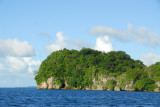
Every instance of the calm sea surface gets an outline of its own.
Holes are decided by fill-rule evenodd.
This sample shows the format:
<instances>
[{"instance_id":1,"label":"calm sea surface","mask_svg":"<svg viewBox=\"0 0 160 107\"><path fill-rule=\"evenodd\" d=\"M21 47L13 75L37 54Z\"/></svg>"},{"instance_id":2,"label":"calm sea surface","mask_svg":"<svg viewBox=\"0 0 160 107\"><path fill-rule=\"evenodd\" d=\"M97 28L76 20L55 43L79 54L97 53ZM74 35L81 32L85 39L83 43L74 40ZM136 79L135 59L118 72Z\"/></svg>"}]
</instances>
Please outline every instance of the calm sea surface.
<instances>
[{"instance_id":1,"label":"calm sea surface","mask_svg":"<svg viewBox=\"0 0 160 107\"><path fill-rule=\"evenodd\" d=\"M0 88L0 107L10 107L14 106L27 107L42 107L67 106L80 106L85 107L83 106L96 107L144 107L160 107L160 93L146 92L128 92L122 91L118 92L114 91L96 91L76 90L38 90L34 88Z\"/></svg>"}]
</instances>

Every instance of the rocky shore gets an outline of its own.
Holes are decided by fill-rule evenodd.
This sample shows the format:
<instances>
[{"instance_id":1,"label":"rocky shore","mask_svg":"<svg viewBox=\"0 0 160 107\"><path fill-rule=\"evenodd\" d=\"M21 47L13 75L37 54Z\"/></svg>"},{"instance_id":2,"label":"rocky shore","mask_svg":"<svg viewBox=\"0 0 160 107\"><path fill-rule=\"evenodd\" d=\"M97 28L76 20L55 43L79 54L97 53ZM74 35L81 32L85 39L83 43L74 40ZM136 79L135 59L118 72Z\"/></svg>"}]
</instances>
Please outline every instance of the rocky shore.
<instances>
[{"instance_id":1,"label":"rocky shore","mask_svg":"<svg viewBox=\"0 0 160 107\"><path fill-rule=\"evenodd\" d=\"M46 82L43 82L38 85L37 84L37 89L64 89L79 90L105 90L120 91L137 91L134 87L135 81L128 81L122 84L123 80L123 77L117 78L116 78L113 76L100 75L98 78L98 79L97 81L94 77L93 80L93 84L90 86L83 88L79 87L81 88L71 88L67 82L65 81L67 80L63 80L63 84L59 85L55 82L55 77L52 77L48 78ZM156 83L158 87L154 89L153 93L154 92L160 92L160 81L156 82ZM116 85L114 86L110 86L106 87L108 86L106 85L108 81L115 81L116 83ZM147 91L145 90L140 90L143 91Z\"/></svg>"}]
</instances>

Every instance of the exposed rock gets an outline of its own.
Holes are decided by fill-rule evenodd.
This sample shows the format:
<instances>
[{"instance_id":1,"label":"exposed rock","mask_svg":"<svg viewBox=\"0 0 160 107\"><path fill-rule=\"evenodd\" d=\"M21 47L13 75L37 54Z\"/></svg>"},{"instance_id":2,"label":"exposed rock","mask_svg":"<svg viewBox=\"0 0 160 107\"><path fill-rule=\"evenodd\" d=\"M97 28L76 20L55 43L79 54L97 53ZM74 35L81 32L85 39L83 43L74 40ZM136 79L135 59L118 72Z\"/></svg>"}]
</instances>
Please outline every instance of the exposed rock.
<instances>
[{"instance_id":1,"label":"exposed rock","mask_svg":"<svg viewBox=\"0 0 160 107\"><path fill-rule=\"evenodd\" d=\"M88 90L103 90L103 86L100 79L99 82L97 79L96 81L94 77L93 79L93 85L89 88L92 88Z\"/></svg>"},{"instance_id":2,"label":"exposed rock","mask_svg":"<svg viewBox=\"0 0 160 107\"><path fill-rule=\"evenodd\" d=\"M156 84L159 88L160 86L160 81L156 82Z\"/></svg>"},{"instance_id":3,"label":"exposed rock","mask_svg":"<svg viewBox=\"0 0 160 107\"><path fill-rule=\"evenodd\" d=\"M135 81L130 81L124 82L124 86L122 87L120 87L121 81L123 78L124 77L118 78L118 79L113 76L109 76L105 75L106 76L102 75L100 75L99 74L98 79L97 81L94 77L93 80L93 85L89 86L85 86L87 87L83 89L87 90L107 90L122 91L120 90L129 91L136 91L136 90L133 86L135 83ZM70 88L70 87L66 80L63 80L63 85L61 86L60 87L57 83L56 85L55 78L53 77L51 77L47 79L47 82L42 82L41 84L37 85L37 89L67 89L80 90L83 88L79 87L81 88ZM118 83L115 87L111 88L105 88L106 84L108 80L114 80ZM160 81L156 82L156 83L159 88L155 88L154 91L155 92L160 92Z\"/></svg>"},{"instance_id":4,"label":"exposed rock","mask_svg":"<svg viewBox=\"0 0 160 107\"><path fill-rule=\"evenodd\" d=\"M130 81L130 84L127 84L125 87L125 91L136 91L136 90L133 86L135 83L135 81Z\"/></svg>"},{"instance_id":5,"label":"exposed rock","mask_svg":"<svg viewBox=\"0 0 160 107\"><path fill-rule=\"evenodd\" d=\"M130 84L127 86L132 87L133 87L133 86L135 83L135 81L130 81Z\"/></svg>"},{"instance_id":6,"label":"exposed rock","mask_svg":"<svg viewBox=\"0 0 160 107\"><path fill-rule=\"evenodd\" d=\"M121 91L121 90L117 85L115 88L114 86L114 91Z\"/></svg>"},{"instance_id":7,"label":"exposed rock","mask_svg":"<svg viewBox=\"0 0 160 107\"><path fill-rule=\"evenodd\" d=\"M87 89L85 90L106 90L106 88L105 87L108 80L115 80L115 76L111 76L105 75L100 74L99 76L98 74L98 80L94 79L96 78L94 76L92 83L93 81L93 85L85 88ZM114 88L110 89L107 90L114 90Z\"/></svg>"},{"instance_id":8,"label":"exposed rock","mask_svg":"<svg viewBox=\"0 0 160 107\"><path fill-rule=\"evenodd\" d=\"M90 90L91 88L92 87L88 86L84 89L86 90Z\"/></svg>"},{"instance_id":9,"label":"exposed rock","mask_svg":"<svg viewBox=\"0 0 160 107\"><path fill-rule=\"evenodd\" d=\"M37 86L37 89L47 89L48 86L46 82L43 82Z\"/></svg>"},{"instance_id":10,"label":"exposed rock","mask_svg":"<svg viewBox=\"0 0 160 107\"><path fill-rule=\"evenodd\" d=\"M126 83L125 81L125 86L121 87L122 90L127 91L135 91L136 90L133 86L135 83L135 81L127 81Z\"/></svg>"},{"instance_id":11,"label":"exposed rock","mask_svg":"<svg viewBox=\"0 0 160 107\"><path fill-rule=\"evenodd\" d=\"M133 87L127 87L126 86L125 91L135 91L137 90Z\"/></svg>"},{"instance_id":12,"label":"exposed rock","mask_svg":"<svg viewBox=\"0 0 160 107\"><path fill-rule=\"evenodd\" d=\"M113 89L115 88L109 88L106 90L111 91L115 90Z\"/></svg>"},{"instance_id":13,"label":"exposed rock","mask_svg":"<svg viewBox=\"0 0 160 107\"><path fill-rule=\"evenodd\" d=\"M74 90L81 90L78 88L71 88Z\"/></svg>"},{"instance_id":14,"label":"exposed rock","mask_svg":"<svg viewBox=\"0 0 160 107\"><path fill-rule=\"evenodd\" d=\"M95 90L103 90L102 85L97 85L97 89L96 87Z\"/></svg>"},{"instance_id":15,"label":"exposed rock","mask_svg":"<svg viewBox=\"0 0 160 107\"><path fill-rule=\"evenodd\" d=\"M54 82L53 83L52 88L55 89L60 89L61 87Z\"/></svg>"},{"instance_id":16,"label":"exposed rock","mask_svg":"<svg viewBox=\"0 0 160 107\"><path fill-rule=\"evenodd\" d=\"M44 82L43 81L42 86L43 89L47 89L48 86L46 82Z\"/></svg>"},{"instance_id":17,"label":"exposed rock","mask_svg":"<svg viewBox=\"0 0 160 107\"><path fill-rule=\"evenodd\" d=\"M53 88L52 84L53 84L54 77L50 77L50 79L49 77L47 81L48 87L48 89L52 89Z\"/></svg>"},{"instance_id":18,"label":"exposed rock","mask_svg":"<svg viewBox=\"0 0 160 107\"><path fill-rule=\"evenodd\" d=\"M100 80L103 82L103 85L106 85L107 81L110 80L116 80L115 76L110 76L104 75L106 76L101 76Z\"/></svg>"},{"instance_id":19,"label":"exposed rock","mask_svg":"<svg viewBox=\"0 0 160 107\"><path fill-rule=\"evenodd\" d=\"M37 88L38 89L60 89L61 87L55 83L57 82L54 81L54 77L51 77L47 79L47 82L43 82L38 85Z\"/></svg>"},{"instance_id":20,"label":"exposed rock","mask_svg":"<svg viewBox=\"0 0 160 107\"><path fill-rule=\"evenodd\" d=\"M160 92L160 88L156 88L155 87L154 92Z\"/></svg>"},{"instance_id":21,"label":"exposed rock","mask_svg":"<svg viewBox=\"0 0 160 107\"><path fill-rule=\"evenodd\" d=\"M65 89L69 89L70 88L68 83L65 81Z\"/></svg>"}]
</instances>

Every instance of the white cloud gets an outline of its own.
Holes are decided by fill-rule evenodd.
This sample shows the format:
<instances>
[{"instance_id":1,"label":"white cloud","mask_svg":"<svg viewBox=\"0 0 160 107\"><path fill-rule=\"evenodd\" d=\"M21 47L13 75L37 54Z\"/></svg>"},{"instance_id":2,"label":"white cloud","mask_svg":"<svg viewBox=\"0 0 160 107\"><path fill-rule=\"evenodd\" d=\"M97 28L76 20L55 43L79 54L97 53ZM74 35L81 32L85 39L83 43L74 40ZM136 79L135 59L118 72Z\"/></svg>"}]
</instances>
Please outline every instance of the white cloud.
<instances>
[{"instance_id":1,"label":"white cloud","mask_svg":"<svg viewBox=\"0 0 160 107\"><path fill-rule=\"evenodd\" d=\"M17 57L7 56L5 57L0 57L0 87L10 87L21 86L25 86L36 85L35 82L33 74L34 74L33 71L38 70L41 63L39 60L34 60L30 57L31 58L27 57Z\"/></svg>"},{"instance_id":2,"label":"white cloud","mask_svg":"<svg viewBox=\"0 0 160 107\"><path fill-rule=\"evenodd\" d=\"M50 44L45 47L46 51L50 53L54 51L57 51L65 48L70 49L75 49L79 50L84 47L92 47L90 46L92 45L87 42L83 40L77 39L71 39L66 36L63 35L63 32L59 32L56 34L57 40L56 39L55 43Z\"/></svg>"},{"instance_id":3,"label":"white cloud","mask_svg":"<svg viewBox=\"0 0 160 107\"><path fill-rule=\"evenodd\" d=\"M153 64L157 62L160 62L160 55L156 55L152 53L148 53L150 54L143 54L140 56L140 60L143 61L144 64L149 66L149 65Z\"/></svg>"},{"instance_id":4,"label":"white cloud","mask_svg":"<svg viewBox=\"0 0 160 107\"><path fill-rule=\"evenodd\" d=\"M28 71L30 72L34 72L32 71L38 70L41 63L40 60L33 60L32 58L26 57L22 59L25 61L23 62L26 62L28 66Z\"/></svg>"},{"instance_id":5,"label":"white cloud","mask_svg":"<svg viewBox=\"0 0 160 107\"><path fill-rule=\"evenodd\" d=\"M9 56L24 57L33 56L34 54L34 49L28 42L24 41L22 42L16 39L12 39L4 40L0 39L0 56Z\"/></svg>"},{"instance_id":6,"label":"white cloud","mask_svg":"<svg viewBox=\"0 0 160 107\"><path fill-rule=\"evenodd\" d=\"M34 59L27 57L29 58L25 57L16 57L8 56L6 57L0 57L0 72L2 71L9 72L20 73L29 72L33 72L33 71L38 69L40 64L41 64L40 60L32 60Z\"/></svg>"},{"instance_id":7,"label":"white cloud","mask_svg":"<svg viewBox=\"0 0 160 107\"><path fill-rule=\"evenodd\" d=\"M22 58L12 57L6 56L8 57L1 58L2 60L1 59L1 64L3 68L2 70L4 71L11 72L22 72L26 71L27 65Z\"/></svg>"},{"instance_id":8,"label":"white cloud","mask_svg":"<svg viewBox=\"0 0 160 107\"><path fill-rule=\"evenodd\" d=\"M108 36L104 36L102 37L103 36L99 37L96 39L96 44L95 49L101 51L106 52L106 53L110 51L114 50L110 39Z\"/></svg>"},{"instance_id":9,"label":"white cloud","mask_svg":"<svg viewBox=\"0 0 160 107\"><path fill-rule=\"evenodd\" d=\"M151 45L154 46L160 45L160 39L159 35L155 33L144 27L139 27L141 28L134 29L131 24L128 24L127 29L125 30L120 30L114 29L110 27L100 26L93 27L89 32L90 34L95 35L101 36L102 35L107 35L114 38L118 39L118 40L123 42L126 41L134 41L138 43Z\"/></svg>"},{"instance_id":10,"label":"white cloud","mask_svg":"<svg viewBox=\"0 0 160 107\"><path fill-rule=\"evenodd\" d=\"M16 39L12 39L4 40L0 39L0 75L0 87L6 87L23 86L36 85L34 79L33 75L33 71L38 70L41 63L40 60L35 60L30 57L34 55L34 49L27 41L23 41L23 42Z\"/></svg>"},{"instance_id":11,"label":"white cloud","mask_svg":"<svg viewBox=\"0 0 160 107\"><path fill-rule=\"evenodd\" d=\"M128 37L128 36L127 32L120 30L116 30L110 27L100 26L95 26L97 27L93 27L89 32L90 34L95 35L102 36L103 35L107 35L111 37L115 37L120 40L124 41L129 38Z\"/></svg>"},{"instance_id":12,"label":"white cloud","mask_svg":"<svg viewBox=\"0 0 160 107\"><path fill-rule=\"evenodd\" d=\"M79 50L83 48L83 47L92 48L93 48L100 51L107 52L114 50L110 39L108 36L101 36L96 39L96 46L94 46L84 40L76 39L71 39L65 36L64 36L62 32L59 32L56 34L57 40L55 41L56 42L49 45L48 44L45 48L47 52L51 53L51 52L60 50L65 48L70 49L74 49Z\"/></svg>"},{"instance_id":13,"label":"white cloud","mask_svg":"<svg viewBox=\"0 0 160 107\"><path fill-rule=\"evenodd\" d=\"M46 47L45 47L48 52L50 53L54 51L58 51L59 50L67 47L67 42L68 38L65 36L64 36L62 32L58 32L56 35L57 39L54 44L47 45Z\"/></svg>"}]
</instances>

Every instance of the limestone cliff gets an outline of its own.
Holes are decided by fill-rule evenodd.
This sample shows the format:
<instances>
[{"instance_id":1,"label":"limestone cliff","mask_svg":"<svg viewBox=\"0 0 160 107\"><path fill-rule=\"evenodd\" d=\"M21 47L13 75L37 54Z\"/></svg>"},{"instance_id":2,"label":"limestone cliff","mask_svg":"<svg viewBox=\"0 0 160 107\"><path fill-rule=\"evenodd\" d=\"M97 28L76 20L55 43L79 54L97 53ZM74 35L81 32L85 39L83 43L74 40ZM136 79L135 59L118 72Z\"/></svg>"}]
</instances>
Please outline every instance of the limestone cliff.
<instances>
[{"instance_id":1,"label":"limestone cliff","mask_svg":"<svg viewBox=\"0 0 160 107\"><path fill-rule=\"evenodd\" d=\"M136 91L136 89L134 87L135 81L131 81L123 82L123 80L125 77L125 75L121 76L122 77L118 77L103 75L99 75L97 80L94 76L92 83L93 82L94 83L90 86L86 86L88 87L83 88L83 90L107 90L122 91ZM77 90L82 88L71 88L68 83L64 80L63 79L63 84L59 85L55 82L55 77L52 77L48 78L46 82L43 82L37 86L37 89L68 89ZM158 86L159 87L155 89L154 92L160 92L160 82L156 82L156 83ZM108 85L106 84L111 81L115 81L115 83L113 86L111 83Z\"/></svg>"},{"instance_id":2,"label":"limestone cliff","mask_svg":"<svg viewBox=\"0 0 160 107\"><path fill-rule=\"evenodd\" d=\"M51 77L47 79L47 82L43 82L38 85L37 84L37 89L60 89L61 87L57 84L56 83L54 79L56 78L53 77Z\"/></svg>"}]
</instances>

